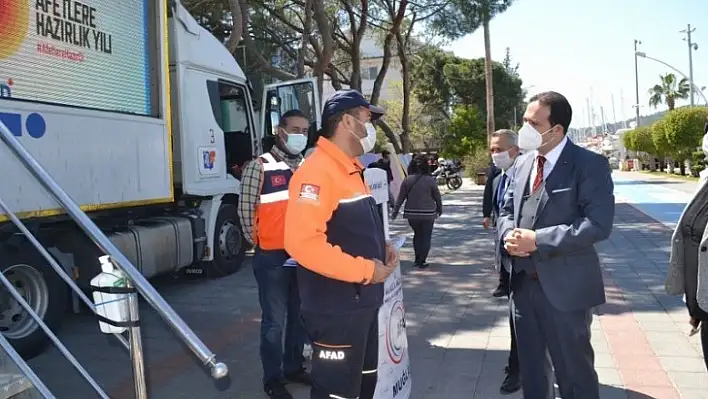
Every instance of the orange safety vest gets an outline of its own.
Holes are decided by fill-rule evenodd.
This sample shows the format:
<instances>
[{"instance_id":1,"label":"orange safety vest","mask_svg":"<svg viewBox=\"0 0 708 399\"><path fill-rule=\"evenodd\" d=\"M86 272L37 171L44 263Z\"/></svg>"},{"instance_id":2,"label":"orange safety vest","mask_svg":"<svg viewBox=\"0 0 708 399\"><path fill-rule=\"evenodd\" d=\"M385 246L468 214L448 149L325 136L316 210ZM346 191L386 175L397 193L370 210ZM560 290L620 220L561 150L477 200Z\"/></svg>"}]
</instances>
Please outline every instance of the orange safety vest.
<instances>
[{"instance_id":1,"label":"orange safety vest","mask_svg":"<svg viewBox=\"0 0 708 399\"><path fill-rule=\"evenodd\" d=\"M275 250L284 249L284 234L285 216L288 200L288 186L293 173L290 167L282 160L278 160L270 153L265 153L258 158L263 165L263 177L258 206L256 207L255 218L257 245L263 250Z\"/></svg>"}]
</instances>

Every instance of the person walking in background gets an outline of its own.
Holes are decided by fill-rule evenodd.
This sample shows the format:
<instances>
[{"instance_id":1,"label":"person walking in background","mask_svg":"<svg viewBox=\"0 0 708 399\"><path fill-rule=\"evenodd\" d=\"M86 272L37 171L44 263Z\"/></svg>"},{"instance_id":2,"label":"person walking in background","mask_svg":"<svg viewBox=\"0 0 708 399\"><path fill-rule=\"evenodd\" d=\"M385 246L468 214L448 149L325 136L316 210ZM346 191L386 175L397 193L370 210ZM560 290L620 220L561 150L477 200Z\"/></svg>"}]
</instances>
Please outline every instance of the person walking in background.
<instances>
[{"instance_id":1,"label":"person walking in background","mask_svg":"<svg viewBox=\"0 0 708 399\"><path fill-rule=\"evenodd\" d=\"M424 159L418 158L411 162L410 174L402 183L396 203L392 213L392 219L396 218L401 208L405 202L404 215L415 234L413 240L415 257L414 267L422 268L428 267L427 259L431 245L432 233L435 219L442 214L442 201L440 192L434 177L430 173L430 166Z\"/></svg>"},{"instance_id":2,"label":"person walking in background","mask_svg":"<svg viewBox=\"0 0 708 399\"><path fill-rule=\"evenodd\" d=\"M519 133L519 147L525 153L516 160L511 181L506 191L497 224L498 236L510 257L502 257L502 263L512 275L510 288L524 397L531 399L554 399L553 368L561 397L577 399L599 399L599 381L594 366L594 353L591 342L592 308L605 303L605 293L601 267L595 244L608 238L612 230L615 208L611 170L606 158L574 144L566 137L573 113L570 104L562 94L550 91L532 96L524 115L524 124Z\"/></svg>"},{"instance_id":3,"label":"person walking in background","mask_svg":"<svg viewBox=\"0 0 708 399\"><path fill-rule=\"evenodd\" d=\"M393 206L394 200L391 187L391 183L394 179L392 171L391 166L390 152L384 149L381 154L381 158L375 161L368 165L368 168L375 168L380 169L386 171L387 175L388 191L388 199L389 207L392 208Z\"/></svg>"},{"instance_id":4,"label":"person walking in background","mask_svg":"<svg viewBox=\"0 0 708 399\"><path fill-rule=\"evenodd\" d=\"M491 198L492 206L491 216L494 224L498 219L499 211L503 201L505 192L512 177L511 169L519 153L518 143L518 134L511 130L504 129L494 132L490 137L490 151L494 166L500 170L499 174L491 180L492 194ZM511 335L510 351L507 365L505 369L506 376L500 388L500 394L511 394L521 389L521 376L519 364L513 314L509 311L509 320ZM508 255L503 249L498 240L496 240L495 261L495 267L499 273L499 285L493 293L494 297L510 296L510 273L502 266L501 258Z\"/></svg>"},{"instance_id":5,"label":"person walking in background","mask_svg":"<svg viewBox=\"0 0 708 399\"><path fill-rule=\"evenodd\" d=\"M303 366L305 360L303 354L306 335L300 319L300 305L295 268L283 266L289 257L284 244L284 225L287 206L289 181L303 160L301 153L306 146L309 122L306 116L297 109L284 113L279 122L275 147L244 167L238 212L243 234L247 241L256 247L253 262L253 271L258 287L261 310L260 353L262 363L264 390L269 397L276 399L288 399L293 398L285 386L285 380L310 385L312 381Z\"/></svg>"},{"instance_id":6,"label":"person walking in background","mask_svg":"<svg viewBox=\"0 0 708 399\"><path fill-rule=\"evenodd\" d=\"M302 301L301 316L312 342L313 350L311 374L313 379L310 399L353 398L372 399L376 389L379 347L378 314L384 298L384 281L399 267L398 252L386 242L383 221L378 212L379 207L363 177L363 168L357 157L374 149L377 133L371 121L383 114L383 109L370 105L360 92L353 90L339 90L325 102L322 117L322 136L318 139L315 150L294 175L290 183L288 205L285 221L285 248L298 263L298 284Z\"/></svg>"},{"instance_id":7,"label":"person walking in background","mask_svg":"<svg viewBox=\"0 0 708 399\"><path fill-rule=\"evenodd\" d=\"M671 295L683 295L689 315L690 335L700 334L703 355L706 366L708 370L708 259L705 255L708 244L708 237L705 233L708 220L708 188L704 174L697 192L687 205L679 219L672 237L672 244L668 272L665 287L666 292ZM708 157L708 122L705 123L702 147L705 156Z\"/></svg>"}]
</instances>

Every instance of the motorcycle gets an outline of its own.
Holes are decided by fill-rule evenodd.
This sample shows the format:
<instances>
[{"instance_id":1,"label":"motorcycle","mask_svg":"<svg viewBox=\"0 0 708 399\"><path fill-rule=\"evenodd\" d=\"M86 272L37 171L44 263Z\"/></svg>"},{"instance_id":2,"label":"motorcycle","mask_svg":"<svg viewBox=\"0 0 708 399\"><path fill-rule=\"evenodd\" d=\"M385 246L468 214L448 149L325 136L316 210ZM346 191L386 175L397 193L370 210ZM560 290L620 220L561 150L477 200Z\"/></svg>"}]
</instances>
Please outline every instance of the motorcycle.
<instances>
[{"instance_id":1,"label":"motorcycle","mask_svg":"<svg viewBox=\"0 0 708 399\"><path fill-rule=\"evenodd\" d=\"M442 166L435 170L432 174L435 178L438 185L447 185L448 188L452 190L458 190L462 185L463 181L460 173L463 169L461 165L451 166Z\"/></svg>"}]
</instances>

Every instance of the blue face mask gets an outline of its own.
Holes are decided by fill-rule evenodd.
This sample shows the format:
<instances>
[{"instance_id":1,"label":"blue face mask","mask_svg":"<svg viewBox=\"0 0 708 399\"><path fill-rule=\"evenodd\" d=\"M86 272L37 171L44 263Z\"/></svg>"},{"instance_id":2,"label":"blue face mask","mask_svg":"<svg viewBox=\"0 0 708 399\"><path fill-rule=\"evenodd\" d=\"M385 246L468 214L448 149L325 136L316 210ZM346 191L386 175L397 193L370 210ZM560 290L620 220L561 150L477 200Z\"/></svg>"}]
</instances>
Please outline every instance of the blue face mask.
<instances>
[{"instance_id":1,"label":"blue face mask","mask_svg":"<svg viewBox=\"0 0 708 399\"><path fill-rule=\"evenodd\" d=\"M287 139L284 144L287 150L291 155L295 155L300 153L304 150L307 145L307 136L303 134L293 133L291 134L287 133Z\"/></svg>"}]
</instances>

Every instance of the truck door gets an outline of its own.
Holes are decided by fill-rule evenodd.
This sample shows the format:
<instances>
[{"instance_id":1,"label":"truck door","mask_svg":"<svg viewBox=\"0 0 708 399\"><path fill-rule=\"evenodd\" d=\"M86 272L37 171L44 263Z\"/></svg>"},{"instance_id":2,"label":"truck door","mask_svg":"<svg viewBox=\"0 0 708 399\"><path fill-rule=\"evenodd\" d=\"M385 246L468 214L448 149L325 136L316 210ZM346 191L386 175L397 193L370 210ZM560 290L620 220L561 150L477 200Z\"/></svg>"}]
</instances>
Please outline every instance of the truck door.
<instances>
[{"instance_id":1,"label":"truck door","mask_svg":"<svg viewBox=\"0 0 708 399\"><path fill-rule=\"evenodd\" d=\"M267 152L275 144L278 124L281 116L289 110L296 109L304 113L309 118L310 124L307 149L311 148L317 140L317 132L320 128L321 122L321 110L319 94L317 88L316 78L307 78L296 80L265 85L260 115L261 120L260 127L260 135L263 152Z\"/></svg>"}]
</instances>

